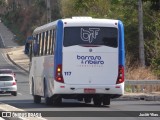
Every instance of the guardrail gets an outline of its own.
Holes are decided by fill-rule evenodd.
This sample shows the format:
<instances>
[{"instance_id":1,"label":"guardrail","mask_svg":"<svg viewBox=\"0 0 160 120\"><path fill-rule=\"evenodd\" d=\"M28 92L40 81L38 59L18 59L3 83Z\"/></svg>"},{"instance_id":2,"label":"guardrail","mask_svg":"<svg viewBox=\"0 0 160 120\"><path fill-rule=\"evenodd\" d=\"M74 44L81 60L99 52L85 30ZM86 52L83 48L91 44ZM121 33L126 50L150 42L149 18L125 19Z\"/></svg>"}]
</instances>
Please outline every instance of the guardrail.
<instances>
[{"instance_id":1,"label":"guardrail","mask_svg":"<svg viewBox=\"0 0 160 120\"><path fill-rule=\"evenodd\" d=\"M140 92L144 93L153 92L160 92L160 80L125 80L125 91L128 92L133 92L131 93Z\"/></svg>"}]
</instances>

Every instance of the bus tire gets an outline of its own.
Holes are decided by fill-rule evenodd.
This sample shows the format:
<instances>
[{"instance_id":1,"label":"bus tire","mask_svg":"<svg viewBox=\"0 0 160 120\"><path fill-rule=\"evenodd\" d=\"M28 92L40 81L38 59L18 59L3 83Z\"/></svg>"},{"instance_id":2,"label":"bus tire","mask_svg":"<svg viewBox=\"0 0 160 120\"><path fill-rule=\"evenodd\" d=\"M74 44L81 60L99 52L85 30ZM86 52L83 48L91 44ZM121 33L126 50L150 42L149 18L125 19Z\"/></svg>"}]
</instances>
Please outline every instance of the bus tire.
<instances>
[{"instance_id":1,"label":"bus tire","mask_svg":"<svg viewBox=\"0 0 160 120\"><path fill-rule=\"evenodd\" d=\"M32 95L34 95L34 81L32 77L32 86L31 91L32 89Z\"/></svg>"},{"instance_id":2,"label":"bus tire","mask_svg":"<svg viewBox=\"0 0 160 120\"><path fill-rule=\"evenodd\" d=\"M56 107L56 105L60 105L62 102L62 98L61 97L57 97L57 98L53 100L53 103Z\"/></svg>"},{"instance_id":3,"label":"bus tire","mask_svg":"<svg viewBox=\"0 0 160 120\"><path fill-rule=\"evenodd\" d=\"M35 95L33 95L34 101L34 103L38 103L36 104L41 103L41 96Z\"/></svg>"},{"instance_id":4,"label":"bus tire","mask_svg":"<svg viewBox=\"0 0 160 120\"><path fill-rule=\"evenodd\" d=\"M53 105L53 101L52 97L45 97L45 101L46 105Z\"/></svg>"},{"instance_id":5,"label":"bus tire","mask_svg":"<svg viewBox=\"0 0 160 120\"><path fill-rule=\"evenodd\" d=\"M101 106L102 100L100 96L96 96L94 97L93 98L93 102L95 106Z\"/></svg>"},{"instance_id":6,"label":"bus tire","mask_svg":"<svg viewBox=\"0 0 160 120\"><path fill-rule=\"evenodd\" d=\"M43 83L44 81L44 98L47 98L47 84L45 78L44 79Z\"/></svg>"},{"instance_id":7,"label":"bus tire","mask_svg":"<svg viewBox=\"0 0 160 120\"><path fill-rule=\"evenodd\" d=\"M78 98L77 100L81 102L83 101L83 98Z\"/></svg>"},{"instance_id":8,"label":"bus tire","mask_svg":"<svg viewBox=\"0 0 160 120\"><path fill-rule=\"evenodd\" d=\"M84 102L87 103L91 103L91 98L84 98Z\"/></svg>"},{"instance_id":9,"label":"bus tire","mask_svg":"<svg viewBox=\"0 0 160 120\"><path fill-rule=\"evenodd\" d=\"M48 105L52 105L53 103L53 98L52 97L48 97L47 90L47 85L45 77L44 79L44 92L45 104Z\"/></svg>"},{"instance_id":10,"label":"bus tire","mask_svg":"<svg viewBox=\"0 0 160 120\"><path fill-rule=\"evenodd\" d=\"M103 101L103 105L110 105L110 96L108 94L107 96L103 96L102 103Z\"/></svg>"},{"instance_id":11,"label":"bus tire","mask_svg":"<svg viewBox=\"0 0 160 120\"><path fill-rule=\"evenodd\" d=\"M15 91L10 93L12 94L10 95L17 96L17 91Z\"/></svg>"}]
</instances>

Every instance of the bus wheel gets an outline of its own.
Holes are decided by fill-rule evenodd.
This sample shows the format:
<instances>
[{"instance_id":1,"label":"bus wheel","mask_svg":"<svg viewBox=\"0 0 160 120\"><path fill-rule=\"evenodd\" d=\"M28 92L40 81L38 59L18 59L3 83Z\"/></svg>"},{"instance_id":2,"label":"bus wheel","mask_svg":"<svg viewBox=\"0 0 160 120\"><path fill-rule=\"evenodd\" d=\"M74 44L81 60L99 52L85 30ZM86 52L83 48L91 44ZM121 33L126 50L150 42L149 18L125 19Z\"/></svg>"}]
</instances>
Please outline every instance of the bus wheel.
<instances>
[{"instance_id":1,"label":"bus wheel","mask_svg":"<svg viewBox=\"0 0 160 120\"><path fill-rule=\"evenodd\" d=\"M53 100L53 104L56 105L60 105L62 102L62 98L61 97L57 97L57 98Z\"/></svg>"},{"instance_id":2,"label":"bus wheel","mask_svg":"<svg viewBox=\"0 0 160 120\"><path fill-rule=\"evenodd\" d=\"M84 102L87 103L91 103L91 98L84 98Z\"/></svg>"},{"instance_id":3,"label":"bus wheel","mask_svg":"<svg viewBox=\"0 0 160 120\"><path fill-rule=\"evenodd\" d=\"M13 92L11 92L11 95L16 96L17 96L17 91Z\"/></svg>"},{"instance_id":4,"label":"bus wheel","mask_svg":"<svg viewBox=\"0 0 160 120\"><path fill-rule=\"evenodd\" d=\"M32 95L34 95L34 82L32 77L32 86L31 91L32 89Z\"/></svg>"},{"instance_id":5,"label":"bus wheel","mask_svg":"<svg viewBox=\"0 0 160 120\"><path fill-rule=\"evenodd\" d=\"M47 86L45 78L44 80L44 91L45 103L47 105L52 105L53 103L53 98L52 97L48 97L47 90Z\"/></svg>"},{"instance_id":6,"label":"bus wheel","mask_svg":"<svg viewBox=\"0 0 160 120\"><path fill-rule=\"evenodd\" d=\"M95 96L94 98L93 96L93 101L95 106L101 106L102 101L100 96Z\"/></svg>"},{"instance_id":7,"label":"bus wheel","mask_svg":"<svg viewBox=\"0 0 160 120\"><path fill-rule=\"evenodd\" d=\"M110 96L108 94L107 96L103 96L102 103L103 101L103 105L110 105Z\"/></svg>"},{"instance_id":8,"label":"bus wheel","mask_svg":"<svg viewBox=\"0 0 160 120\"><path fill-rule=\"evenodd\" d=\"M52 105L53 103L53 98L51 97L45 97L45 101L46 105Z\"/></svg>"},{"instance_id":9,"label":"bus wheel","mask_svg":"<svg viewBox=\"0 0 160 120\"><path fill-rule=\"evenodd\" d=\"M33 95L34 101L34 103L41 103L41 96L35 95Z\"/></svg>"},{"instance_id":10,"label":"bus wheel","mask_svg":"<svg viewBox=\"0 0 160 120\"><path fill-rule=\"evenodd\" d=\"M78 98L77 100L81 102L82 100L83 102L83 98Z\"/></svg>"}]
</instances>

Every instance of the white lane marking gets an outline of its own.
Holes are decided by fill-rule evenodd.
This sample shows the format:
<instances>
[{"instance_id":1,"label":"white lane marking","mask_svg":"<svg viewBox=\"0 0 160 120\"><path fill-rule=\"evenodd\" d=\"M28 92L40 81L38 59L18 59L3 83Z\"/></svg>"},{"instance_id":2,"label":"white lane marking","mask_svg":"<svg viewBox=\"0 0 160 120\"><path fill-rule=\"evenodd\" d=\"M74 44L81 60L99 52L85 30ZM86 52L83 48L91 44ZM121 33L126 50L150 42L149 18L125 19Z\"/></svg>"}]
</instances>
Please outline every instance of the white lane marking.
<instances>
[{"instance_id":1,"label":"white lane marking","mask_svg":"<svg viewBox=\"0 0 160 120\"><path fill-rule=\"evenodd\" d=\"M8 56L4 53L1 53L3 58L4 58L6 62L12 66L14 66L20 71L24 71L18 67L11 62L7 57Z\"/></svg>"},{"instance_id":2,"label":"white lane marking","mask_svg":"<svg viewBox=\"0 0 160 120\"><path fill-rule=\"evenodd\" d=\"M19 93L17 94L21 95L23 94Z\"/></svg>"},{"instance_id":3,"label":"white lane marking","mask_svg":"<svg viewBox=\"0 0 160 120\"><path fill-rule=\"evenodd\" d=\"M2 53L3 58L4 58L7 63L13 66L13 65L7 58L6 54Z\"/></svg>"},{"instance_id":4,"label":"white lane marking","mask_svg":"<svg viewBox=\"0 0 160 120\"><path fill-rule=\"evenodd\" d=\"M0 120L4 120L6 119L0 118Z\"/></svg>"}]
</instances>

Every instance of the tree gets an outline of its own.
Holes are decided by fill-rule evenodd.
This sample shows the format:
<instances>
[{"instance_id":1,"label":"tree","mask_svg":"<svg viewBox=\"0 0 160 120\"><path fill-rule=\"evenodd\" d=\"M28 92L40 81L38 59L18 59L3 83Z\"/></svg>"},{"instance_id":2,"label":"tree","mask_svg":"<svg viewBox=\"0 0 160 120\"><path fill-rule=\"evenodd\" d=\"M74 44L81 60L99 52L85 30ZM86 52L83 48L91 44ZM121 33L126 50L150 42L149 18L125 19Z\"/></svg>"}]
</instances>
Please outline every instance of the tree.
<instances>
[{"instance_id":1,"label":"tree","mask_svg":"<svg viewBox=\"0 0 160 120\"><path fill-rule=\"evenodd\" d=\"M142 0L138 0L138 15L139 27L138 25L139 31L139 55L140 65L141 67L145 67L145 60L144 47L144 43L143 28L143 13L142 4Z\"/></svg>"},{"instance_id":2,"label":"tree","mask_svg":"<svg viewBox=\"0 0 160 120\"><path fill-rule=\"evenodd\" d=\"M65 17L80 16L87 16L98 17L103 18L101 17L106 17L108 12L109 12L110 0L109 1L107 0L62 0L62 15Z\"/></svg>"},{"instance_id":3,"label":"tree","mask_svg":"<svg viewBox=\"0 0 160 120\"><path fill-rule=\"evenodd\" d=\"M6 4L5 0L0 0L0 6L5 6Z\"/></svg>"},{"instance_id":4,"label":"tree","mask_svg":"<svg viewBox=\"0 0 160 120\"><path fill-rule=\"evenodd\" d=\"M151 1L149 2L151 2L150 9L153 10L157 11L160 10L160 0L143 0L143 2Z\"/></svg>"}]
</instances>

